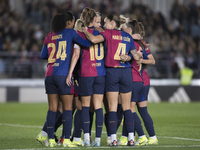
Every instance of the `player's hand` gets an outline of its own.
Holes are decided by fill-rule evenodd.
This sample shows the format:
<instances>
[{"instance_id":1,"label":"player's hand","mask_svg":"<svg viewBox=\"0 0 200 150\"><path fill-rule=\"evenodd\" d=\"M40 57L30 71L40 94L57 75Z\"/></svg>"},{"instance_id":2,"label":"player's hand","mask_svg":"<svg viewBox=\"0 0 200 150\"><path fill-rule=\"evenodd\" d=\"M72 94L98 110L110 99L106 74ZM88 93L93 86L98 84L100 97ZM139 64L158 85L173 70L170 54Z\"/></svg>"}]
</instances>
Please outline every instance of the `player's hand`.
<instances>
[{"instance_id":1,"label":"player's hand","mask_svg":"<svg viewBox=\"0 0 200 150\"><path fill-rule=\"evenodd\" d=\"M137 51L137 54L141 57L139 58L143 58L143 53L141 51Z\"/></svg>"},{"instance_id":2,"label":"player's hand","mask_svg":"<svg viewBox=\"0 0 200 150\"><path fill-rule=\"evenodd\" d=\"M82 27L81 29L83 33L87 32L87 27Z\"/></svg>"},{"instance_id":3,"label":"player's hand","mask_svg":"<svg viewBox=\"0 0 200 150\"><path fill-rule=\"evenodd\" d=\"M66 79L66 84L70 87L72 83L71 77L73 76L69 74Z\"/></svg>"},{"instance_id":4,"label":"player's hand","mask_svg":"<svg viewBox=\"0 0 200 150\"><path fill-rule=\"evenodd\" d=\"M128 54L124 55L121 55L120 57L121 61L125 62L126 61L127 61L129 56L128 55Z\"/></svg>"},{"instance_id":5,"label":"player's hand","mask_svg":"<svg viewBox=\"0 0 200 150\"><path fill-rule=\"evenodd\" d=\"M143 39L140 34L133 34L132 37L134 40L142 40Z\"/></svg>"},{"instance_id":6,"label":"player's hand","mask_svg":"<svg viewBox=\"0 0 200 150\"><path fill-rule=\"evenodd\" d=\"M139 67L141 63L142 65L142 61L143 59L142 58L140 59L136 62Z\"/></svg>"}]
</instances>

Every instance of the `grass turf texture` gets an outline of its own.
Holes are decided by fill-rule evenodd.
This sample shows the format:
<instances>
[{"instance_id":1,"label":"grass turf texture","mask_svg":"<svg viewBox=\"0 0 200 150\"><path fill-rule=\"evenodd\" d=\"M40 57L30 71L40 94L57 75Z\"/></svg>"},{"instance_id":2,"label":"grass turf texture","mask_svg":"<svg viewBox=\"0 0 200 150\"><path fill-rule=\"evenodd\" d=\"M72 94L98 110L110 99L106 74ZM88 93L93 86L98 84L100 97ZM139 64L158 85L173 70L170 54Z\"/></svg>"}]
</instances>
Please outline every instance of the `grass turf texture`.
<instances>
[{"instance_id":1,"label":"grass turf texture","mask_svg":"<svg viewBox=\"0 0 200 150\"><path fill-rule=\"evenodd\" d=\"M185 104L186 103L175 104L163 102L161 103L148 103L148 110L151 115L153 119L156 133L159 141L159 145L137 147L139 146L131 147L123 146L114 147L110 147L106 145L106 131L104 125L101 141L101 147L95 148L90 146L89 149L133 149L162 150L183 150L200 149L200 103L196 102ZM27 104L29 103L6 103L4 104L0 104L0 149L32 149L30 150L51 149L43 146L36 142L35 138L41 130L45 120L48 107L47 103ZM95 138L95 123L93 127L92 137ZM121 125L118 131L118 138L120 137L122 128ZM56 135L61 136L61 128L59 128ZM57 147L56 149L67 149L69 148ZM146 136L147 134L145 127L144 129ZM80 149L79 147L72 149ZM84 146L82 149L86 149ZM136 135L136 139L138 138Z\"/></svg>"}]
</instances>

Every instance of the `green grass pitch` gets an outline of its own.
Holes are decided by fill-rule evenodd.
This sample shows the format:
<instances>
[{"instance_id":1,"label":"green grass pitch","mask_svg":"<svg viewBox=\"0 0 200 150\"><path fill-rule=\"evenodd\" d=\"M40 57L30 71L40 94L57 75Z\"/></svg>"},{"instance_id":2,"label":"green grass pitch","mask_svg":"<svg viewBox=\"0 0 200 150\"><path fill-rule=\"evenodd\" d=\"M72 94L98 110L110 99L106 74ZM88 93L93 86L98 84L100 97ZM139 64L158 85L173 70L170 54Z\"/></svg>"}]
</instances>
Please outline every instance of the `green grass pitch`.
<instances>
[{"instance_id":1,"label":"green grass pitch","mask_svg":"<svg viewBox=\"0 0 200 150\"><path fill-rule=\"evenodd\" d=\"M104 126L101 142L101 147L91 147L87 148L88 149L129 149L162 150L183 150L200 149L200 102L194 102L186 104L184 103L177 103L173 104L171 103L163 102L161 103L148 103L148 109L153 119L156 133L159 141L159 145L149 146L144 146L140 147L136 146L132 147L122 146L114 147L110 147L106 145L106 131ZM36 142L35 138L41 130L45 120L48 107L48 103L30 103L7 103L3 104L0 104L0 149L11 149L20 150L25 149L34 150L49 149L51 148L41 146L40 144ZM94 140L95 134L95 125L93 125L93 129L92 136ZM119 138L122 129L120 125L120 127L117 134ZM59 128L56 135L61 136L61 128ZM68 148L58 147L52 149L70 149ZM72 149L86 149L84 146L77 148ZM146 136L147 134L145 127L144 129ZM138 138L136 135L136 139Z\"/></svg>"}]
</instances>

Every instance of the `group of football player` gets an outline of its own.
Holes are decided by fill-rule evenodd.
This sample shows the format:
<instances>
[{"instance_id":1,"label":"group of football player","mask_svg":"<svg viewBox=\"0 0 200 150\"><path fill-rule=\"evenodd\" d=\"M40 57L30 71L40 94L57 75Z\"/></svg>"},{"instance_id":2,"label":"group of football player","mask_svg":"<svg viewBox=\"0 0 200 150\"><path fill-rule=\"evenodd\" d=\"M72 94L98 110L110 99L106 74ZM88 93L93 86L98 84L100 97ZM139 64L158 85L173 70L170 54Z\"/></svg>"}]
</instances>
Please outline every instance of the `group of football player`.
<instances>
[{"instance_id":1,"label":"group of football player","mask_svg":"<svg viewBox=\"0 0 200 150\"><path fill-rule=\"evenodd\" d=\"M116 14L111 14L104 18L104 25L101 29L101 15L93 9L85 7L83 10L79 19L75 22L75 18L71 12L65 11L54 16L51 23L51 30L45 39L41 55L41 59L47 59L48 63L45 78L45 88L48 99L49 108L45 122L42 131L37 135L36 140L45 146L54 147L60 145L67 147L90 146L100 146L103 123L105 123L107 134L107 144L111 146L124 145L132 146L137 145L159 144L154 129L153 121L147 110L147 106L148 94L150 86L150 79L145 69L147 65L154 65L155 61L153 56L150 51L148 44L142 40L145 34L144 25L136 20L130 20L122 15ZM91 137L91 132L94 112L96 115L95 119L96 134L94 142ZM134 108L137 107L139 113L143 121L148 134L148 138L144 133L141 121ZM55 135L57 129L63 124L62 136L59 140ZM123 119L122 136L118 140L116 135L118 127L122 124ZM135 141L135 133L138 133L138 139ZM102 104L104 104L105 115L103 113ZM72 120L74 120L74 125L72 133ZM84 133L84 139L81 138L82 132Z\"/></svg>"}]
</instances>

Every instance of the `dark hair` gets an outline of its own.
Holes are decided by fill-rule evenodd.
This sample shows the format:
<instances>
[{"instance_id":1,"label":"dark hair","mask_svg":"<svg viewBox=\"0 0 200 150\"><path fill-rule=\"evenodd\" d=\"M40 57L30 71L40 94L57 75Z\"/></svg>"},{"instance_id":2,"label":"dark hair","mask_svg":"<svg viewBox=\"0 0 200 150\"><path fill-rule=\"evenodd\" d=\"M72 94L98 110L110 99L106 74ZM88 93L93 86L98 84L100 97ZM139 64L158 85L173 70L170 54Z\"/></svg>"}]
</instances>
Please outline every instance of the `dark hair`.
<instances>
[{"instance_id":1,"label":"dark hair","mask_svg":"<svg viewBox=\"0 0 200 150\"><path fill-rule=\"evenodd\" d=\"M138 24L140 28L140 34L143 38L145 34L145 32L144 27L142 23L140 22L138 22Z\"/></svg>"},{"instance_id":2,"label":"dark hair","mask_svg":"<svg viewBox=\"0 0 200 150\"><path fill-rule=\"evenodd\" d=\"M129 22L128 21L127 27L132 29L132 34L140 34L143 38L144 32L143 34L144 30L144 25L142 30L141 27L142 27L141 24L139 24L137 20L133 20ZM139 45L144 48L148 46L141 41L143 40L136 40L134 41L138 42Z\"/></svg>"},{"instance_id":3,"label":"dark hair","mask_svg":"<svg viewBox=\"0 0 200 150\"><path fill-rule=\"evenodd\" d=\"M52 20L51 23L51 31L54 32L59 32L65 29L66 25L67 20L68 21L72 21L74 18L73 14L72 13L68 11L65 11L60 14L55 15Z\"/></svg>"},{"instance_id":4,"label":"dark hair","mask_svg":"<svg viewBox=\"0 0 200 150\"><path fill-rule=\"evenodd\" d=\"M93 22L95 16L96 18L97 15L94 9L92 9L87 7L85 8L84 8L80 17L81 20L83 21L85 26L89 26L89 24Z\"/></svg>"},{"instance_id":5,"label":"dark hair","mask_svg":"<svg viewBox=\"0 0 200 150\"><path fill-rule=\"evenodd\" d=\"M117 29L118 28L123 24L126 23L126 19L123 17L117 14L111 14L106 17L106 18L110 20L111 22L112 20L115 21Z\"/></svg>"}]
</instances>

